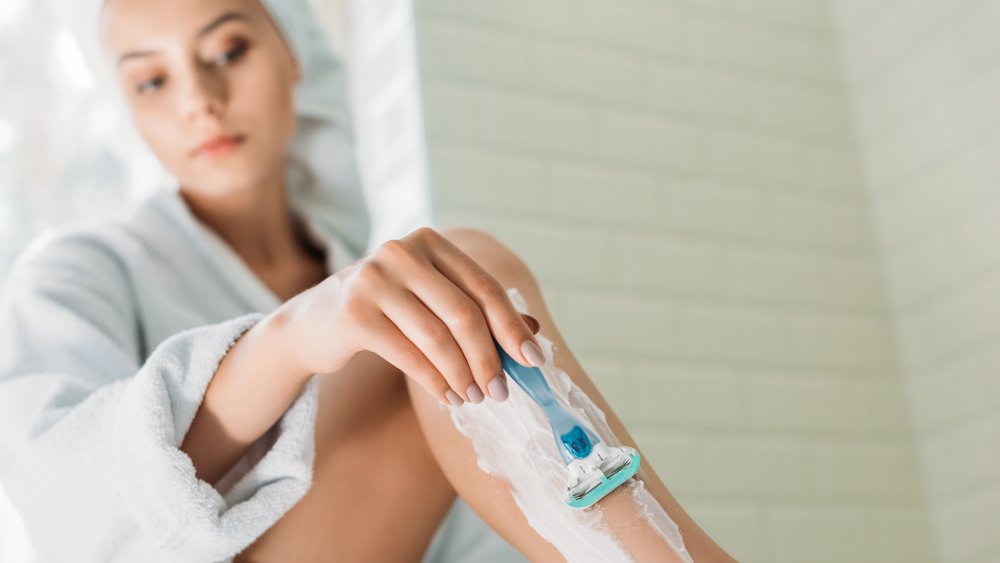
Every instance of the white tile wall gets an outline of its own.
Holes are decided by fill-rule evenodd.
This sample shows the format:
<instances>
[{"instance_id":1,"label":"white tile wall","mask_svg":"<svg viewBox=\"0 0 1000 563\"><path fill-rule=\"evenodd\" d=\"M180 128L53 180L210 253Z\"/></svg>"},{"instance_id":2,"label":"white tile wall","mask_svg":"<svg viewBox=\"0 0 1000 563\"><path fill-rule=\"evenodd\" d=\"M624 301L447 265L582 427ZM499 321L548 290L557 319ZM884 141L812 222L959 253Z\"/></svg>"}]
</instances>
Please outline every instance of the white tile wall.
<instances>
[{"instance_id":1,"label":"white tile wall","mask_svg":"<svg viewBox=\"0 0 1000 563\"><path fill-rule=\"evenodd\" d=\"M833 0L870 194L877 221L894 327L928 503L936 549L941 561L958 563L1000 560L1000 352L995 347L1000 330L1000 243L997 236L1000 214L1000 105L1000 2L989 0L940 0L925 2Z\"/></svg>"},{"instance_id":2,"label":"white tile wall","mask_svg":"<svg viewBox=\"0 0 1000 563\"><path fill-rule=\"evenodd\" d=\"M434 209L440 225L474 225L491 231L521 254L538 274L563 335L629 427L661 476L700 522L742 562L932 561L930 540L882 278L877 241L829 11L824 0L676 0L420 0L415 3L418 51L428 134ZM873 8L857 1L854 19L864 20ZM904 270L928 258L917 256L897 266ZM988 216L976 228L989 229Z\"/></svg>"}]
</instances>

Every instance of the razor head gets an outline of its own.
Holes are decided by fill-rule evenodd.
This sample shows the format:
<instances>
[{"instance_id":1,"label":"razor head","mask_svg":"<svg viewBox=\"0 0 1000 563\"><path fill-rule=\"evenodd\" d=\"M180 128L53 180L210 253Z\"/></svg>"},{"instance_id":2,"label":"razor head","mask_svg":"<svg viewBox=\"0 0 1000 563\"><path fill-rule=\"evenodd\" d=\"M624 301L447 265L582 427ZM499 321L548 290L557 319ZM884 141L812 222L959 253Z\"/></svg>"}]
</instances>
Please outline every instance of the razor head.
<instances>
[{"instance_id":1,"label":"razor head","mask_svg":"<svg viewBox=\"0 0 1000 563\"><path fill-rule=\"evenodd\" d=\"M567 490L567 504L578 509L589 507L624 483L639 470L641 460L637 451L629 447L607 447L602 443L595 445L594 451L587 459L573 461L569 466L570 474Z\"/></svg>"}]
</instances>

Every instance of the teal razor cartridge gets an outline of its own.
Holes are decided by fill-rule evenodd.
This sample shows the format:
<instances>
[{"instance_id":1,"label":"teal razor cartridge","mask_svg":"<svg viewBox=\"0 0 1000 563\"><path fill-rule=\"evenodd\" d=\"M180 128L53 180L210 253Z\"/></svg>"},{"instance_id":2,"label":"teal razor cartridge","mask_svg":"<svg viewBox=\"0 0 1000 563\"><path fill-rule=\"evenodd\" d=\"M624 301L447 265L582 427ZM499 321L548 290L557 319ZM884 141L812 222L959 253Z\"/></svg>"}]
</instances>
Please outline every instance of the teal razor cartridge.
<instances>
[{"instance_id":1,"label":"teal razor cartridge","mask_svg":"<svg viewBox=\"0 0 1000 563\"><path fill-rule=\"evenodd\" d=\"M523 366L508 355L494 338L494 343L500 357L503 369L543 411L549 421L557 447L569 471L566 489L566 503L576 509L589 507L624 483L639 471L640 457L636 450L626 446L618 447L605 445L591 430L568 412L558 403L540 368Z\"/></svg>"}]
</instances>

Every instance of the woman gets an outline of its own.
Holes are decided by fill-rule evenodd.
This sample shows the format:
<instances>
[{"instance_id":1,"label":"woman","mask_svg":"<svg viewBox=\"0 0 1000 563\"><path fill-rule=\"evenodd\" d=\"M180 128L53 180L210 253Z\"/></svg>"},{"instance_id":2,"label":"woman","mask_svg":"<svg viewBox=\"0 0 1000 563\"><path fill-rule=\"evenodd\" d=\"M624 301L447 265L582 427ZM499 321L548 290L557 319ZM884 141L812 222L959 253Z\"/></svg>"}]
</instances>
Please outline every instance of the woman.
<instances>
[{"instance_id":1,"label":"woman","mask_svg":"<svg viewBox=\"0 0 1000 563\"><path fill-rule=\"evenodd\" d=\"M291 561L327 560L382 561L485 557L455 550L466 530L455 493L519 551L534 561L565 558L558 540L539 533L512 498L513 484L480 469L471 442L458 432L448 413L468 402L506 401L509 391L489 335L524 366L545 362L537 340L543 332L555 343L554 359L607 415L613 431L632 447L635 443L559 337L530 271L504 246L477 230L420 230L368 250L367 219L354 172L340 66L328 51L302 0L106 0L100 26L102 44L139 133L176 180L120 221L59 232L36 242L19 260L9 278L0 315L0 469L42 560ZM609 533L622 553L643 560L731 560L686 514L647 465L639 474L661 511L679 525L685 546L672 545L652 524L625 486L600 501L601 530L583 530L580 537ZM522 317L503 289L518 287L534 317ZM499 545L491 554L499 560L512 554Z\"/></svg>"}]
</instances>

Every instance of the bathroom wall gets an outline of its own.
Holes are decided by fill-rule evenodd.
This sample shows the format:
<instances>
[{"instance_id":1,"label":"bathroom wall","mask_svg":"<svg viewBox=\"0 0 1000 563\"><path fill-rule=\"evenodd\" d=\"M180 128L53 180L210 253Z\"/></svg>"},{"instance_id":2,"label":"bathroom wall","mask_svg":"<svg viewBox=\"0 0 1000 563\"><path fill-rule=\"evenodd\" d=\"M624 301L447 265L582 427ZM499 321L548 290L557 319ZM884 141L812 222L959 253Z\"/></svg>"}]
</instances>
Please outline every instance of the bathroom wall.
<instances>
[{"instance_id":1,"label":"bathroom wall","mask_svg":"<svg viewBox=\"0 0 1000 563\"><path fill-rule=\"evenodd\" d=\"M999 561L1000 553L1000 349L997 345L1000 319L1000 111L1000 2L981 0L957 0L913 3L893 0L833 0L848 82L852 94L857 135L863 153L866 182L875 214L900 362L914 429L936 550L941 561L952 563Z\"/></svg>"},{"instance_id":2,"label":"bathroom wall","mask_svg":"<svg viewBox=\"0 0 1000 563\"><path fill-rule=\"evenodd\" d=\"M742 562L933 561L933 557L873 223L831 17L825 0L688 1L626 0L420 0L414 4L434 212L440 225L474 225L493 232L526 259L540 279L561 331L669 486L699 521ZM915 354L939 349L935 342Z\"/></svg>"}]
</instances>

